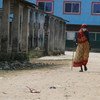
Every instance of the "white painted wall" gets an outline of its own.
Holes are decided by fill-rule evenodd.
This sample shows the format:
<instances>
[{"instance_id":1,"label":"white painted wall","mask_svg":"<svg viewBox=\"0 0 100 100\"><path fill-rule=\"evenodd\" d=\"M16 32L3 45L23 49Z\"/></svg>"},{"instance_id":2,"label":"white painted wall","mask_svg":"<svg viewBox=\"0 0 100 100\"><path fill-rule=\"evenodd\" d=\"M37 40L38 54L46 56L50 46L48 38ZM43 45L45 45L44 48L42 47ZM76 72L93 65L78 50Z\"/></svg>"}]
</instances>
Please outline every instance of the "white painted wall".
<instances>
[{"instance_id":1,"label":"white painted wall","mask_svg":"<svg viewBox=\"0 0 100 100\"><path fill-rule=\"evenodd\" d=\"M67 40L74 40L75 38L75 33L77 32L73 31L67 31Z\"/></svg>"}]
</instances>

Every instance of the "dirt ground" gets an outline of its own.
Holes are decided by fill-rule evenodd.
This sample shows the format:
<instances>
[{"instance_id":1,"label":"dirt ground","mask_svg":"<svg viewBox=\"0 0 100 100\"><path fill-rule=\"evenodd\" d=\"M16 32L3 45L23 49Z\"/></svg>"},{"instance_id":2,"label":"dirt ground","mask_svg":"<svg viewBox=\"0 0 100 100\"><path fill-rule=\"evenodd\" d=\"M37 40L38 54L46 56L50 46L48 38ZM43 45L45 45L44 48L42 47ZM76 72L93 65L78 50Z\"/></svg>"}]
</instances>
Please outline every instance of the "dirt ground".
<instances>
[{"instance_id":1,"label":"dirt ground","mask_svg":"<svg viewBox=\"0 0 100 100\"><path fill-rule=\"evenodd\" d=\"M100 100L100 59L100 53L90 53L90 56L88 64L88 71L82 73L78 72L79 68L73 68L73 70L71 70L71 62L68 60L66 65L54 66L50 67L39 68L30 70L26 70L8 71L0 71L0 100ZM67 51L65 56L58 56L58 59L62 58L63 59L71 59L73 53ZM57 59L57 57L46 57L44 58L40 58L43 59Z\"/></svg>"}]
</instances>

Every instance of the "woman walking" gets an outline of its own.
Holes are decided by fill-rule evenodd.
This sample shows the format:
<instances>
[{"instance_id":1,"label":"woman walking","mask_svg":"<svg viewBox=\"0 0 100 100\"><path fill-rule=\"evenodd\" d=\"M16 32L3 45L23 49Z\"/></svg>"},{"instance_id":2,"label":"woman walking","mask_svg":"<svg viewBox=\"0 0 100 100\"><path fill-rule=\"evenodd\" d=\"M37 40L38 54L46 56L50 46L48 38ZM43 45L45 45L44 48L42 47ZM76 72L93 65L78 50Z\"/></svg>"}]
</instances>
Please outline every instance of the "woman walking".
<instances>
[{"instance_id":1,"label":"woman walking","mask_svg":"<svg viewBox=\"0 0 100 100\"><path fill-rule=\"evenodd\" d=\"M76 51L75 57L73 61L73 67L80 67L80 72L83 72L83 68L84 66L84 71L87 71L87 66L86 66L88 61L89 55L90 46L89 39L89 33L87 29L87 25L86 24L82 24L82 25L79 31L78 30L78 34L77 32L75 37L77 46Z\"/></svg>"}]
</instances>

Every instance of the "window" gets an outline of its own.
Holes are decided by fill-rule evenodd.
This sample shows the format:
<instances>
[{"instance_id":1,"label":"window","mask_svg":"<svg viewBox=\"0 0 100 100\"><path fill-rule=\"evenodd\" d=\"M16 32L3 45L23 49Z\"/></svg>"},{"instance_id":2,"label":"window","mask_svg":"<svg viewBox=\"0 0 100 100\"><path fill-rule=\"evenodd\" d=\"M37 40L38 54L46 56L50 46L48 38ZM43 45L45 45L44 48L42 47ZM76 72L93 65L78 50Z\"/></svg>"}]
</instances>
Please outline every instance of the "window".
<instances>
[{"instance_id":1,"label":"window","mask_svg":"<svg viewBox=\"0 0 100 100\"><path fill-rule=\"evenodd\" d=\"M38 8L48 13L53 13L53 0L37 0L37 5L40 7Z\"/></svg>"},{"instance_id":2,"label":"window","mask_svg":"<svg viewBox=\"0 0 100 100\"><path fill-rule=\"evenodd\" d=\"M0 0L0 8L4 7L3 6L3 0Z\"/></svg>"},{"instance_id":3,"label":"window","mask_svg":"<svg viewBox=\"0 0 100 100\"><path fill-rule=\"evenodd\" d=\"M100 16L100 2L92 2L92 14L94 14L98 15L99 14Z\"/></svg>"},{"instance_id":4,"label":"window","mask_svg":"<svg viewBox=\"0 0 100 100\"><path fill-rule=\"evenodd\" d=\"M81 2L73 1L64 1L64 13L67 14L80 14L82 12L80 10L81 6Z\"/></svg>"},{"instance_id":5,"label":"window","mask_svg":"<svg viewBox=\"0 0 100 100\"><path fill-rule=\"evenodd\" d=\"M89 37L90 37L90 41L100 41L100 33L98 32L90 32Z\"/></svg>"},{"instance_id":6,"label":"window","mask_svg":"<svg viewBox=\"0 0 100 100\"><path fill-rule=\"evenodd\" d=\"M96 34L95 33L91 33L89 34L90 40L91 41L96 41Z\"/></svg>"},{"instance_id":7,"label":"window","mask_svg":"<svg viewBox=\"0 0 100 100\"><path fill-rule=\"evenodd\" d=\"M65 34L67 34L67 40L74 40L75 38L75 32L71 31L69 31Z\"/></svg>"},{"instance_id":8,"label":"window","mask_svg":"<svg viewBox=\"0 0 100 100\"><path fill-rule=\"evenodd\" d=\"M100 41L100 33L97 33L96 36L96 40L99 41Z\"/></svg>"}]
</instances>

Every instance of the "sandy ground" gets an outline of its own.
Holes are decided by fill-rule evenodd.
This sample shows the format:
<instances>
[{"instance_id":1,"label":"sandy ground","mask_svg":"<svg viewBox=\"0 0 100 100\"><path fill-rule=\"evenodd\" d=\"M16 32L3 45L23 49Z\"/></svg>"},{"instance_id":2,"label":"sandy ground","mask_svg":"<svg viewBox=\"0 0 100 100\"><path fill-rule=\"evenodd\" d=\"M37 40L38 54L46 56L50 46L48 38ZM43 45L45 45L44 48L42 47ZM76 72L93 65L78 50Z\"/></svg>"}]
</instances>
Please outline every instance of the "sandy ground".
<instances>
[{"instance_id":1,"label":"sandy ground","mask_svg":"<svg viewBox=\"0 0 100 100\"><path fill-rule=\"evenodd\" d=\"M100 53L90 53L90 56L88 66L88 71L82 73L78 72L79 68L73 68L72 72L71 69L71 62L67 61L69 62L65 65L56 66L52 67L48 66L50 67L39 68L30 70L12 71L0 71L0 100L100 100L100 59ZM66 59L71 59L73 53L67 51L65 56L51 57L44 57L40 59L43 59Z\"/></svg>"}]
</instances>

